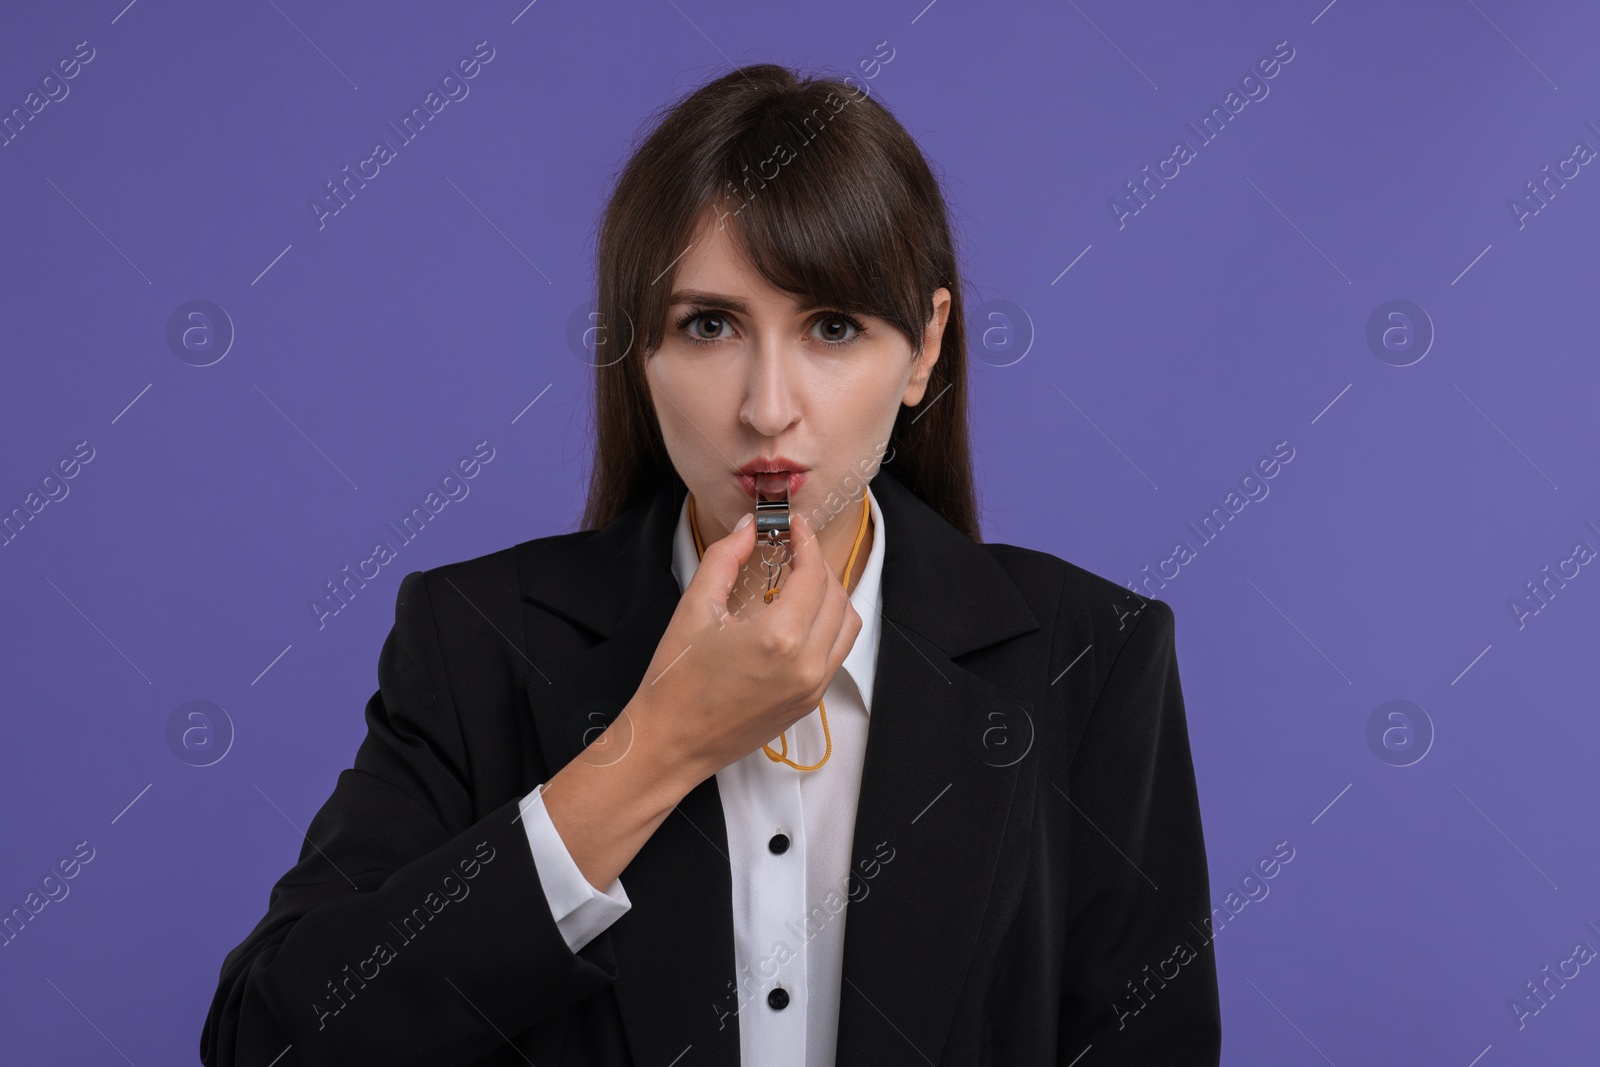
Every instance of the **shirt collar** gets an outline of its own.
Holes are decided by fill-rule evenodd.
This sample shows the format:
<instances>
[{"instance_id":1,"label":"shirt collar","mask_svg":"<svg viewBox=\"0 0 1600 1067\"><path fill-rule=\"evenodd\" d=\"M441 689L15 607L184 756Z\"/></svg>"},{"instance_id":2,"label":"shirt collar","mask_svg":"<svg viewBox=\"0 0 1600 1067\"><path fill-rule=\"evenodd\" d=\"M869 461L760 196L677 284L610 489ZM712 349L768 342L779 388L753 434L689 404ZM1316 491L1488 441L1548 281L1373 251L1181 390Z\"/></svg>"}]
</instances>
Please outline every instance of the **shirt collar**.
<instances>
[{"instance_id":1,"label":"shirt collar","mask_svg":"<svg viewBox=\"0 0 1600 1067\"><path fill-rule=\"evenodd\" d=\"M873 526L872 544L864 567L851 594L851 601L862 621L862 628L841 666L857 687L864 708L870 713L877 655L881 608L881 577L886 541L886 530L882 512L869 486L865 492L871 511ZM674 535L672 568L681 592L686 589L698 568L699 560L688 518L688 501L686 497L680 508Z\"/></svg>"}]
</instances>

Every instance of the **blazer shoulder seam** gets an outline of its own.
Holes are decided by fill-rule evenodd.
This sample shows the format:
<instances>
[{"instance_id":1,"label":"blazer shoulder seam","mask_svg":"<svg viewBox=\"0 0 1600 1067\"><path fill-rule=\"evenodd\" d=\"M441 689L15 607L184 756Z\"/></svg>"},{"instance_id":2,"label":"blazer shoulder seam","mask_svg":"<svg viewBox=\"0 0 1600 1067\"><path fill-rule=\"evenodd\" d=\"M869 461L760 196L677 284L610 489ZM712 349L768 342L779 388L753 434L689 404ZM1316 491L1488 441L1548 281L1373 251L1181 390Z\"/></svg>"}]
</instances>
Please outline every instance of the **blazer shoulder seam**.
<instances>
[{"instance_id":1,"label":"blazer shoulder seam","mask_svg":"<svg viewBox=\"0 0 1600 1067\"><path fill-rule=\"evenodd\" d=\"M1159 626L1169 625L1174 616L1170 606L1156 598L1145 598L1138 614L1138 618L1119 646L1102 679L1090 711L1091 716L1099 706L1111 678L1139 630L1144 624L1148 613L1158 615L1164 613L1164 619L1154 625Z\"/></svg>"}]
</instances>

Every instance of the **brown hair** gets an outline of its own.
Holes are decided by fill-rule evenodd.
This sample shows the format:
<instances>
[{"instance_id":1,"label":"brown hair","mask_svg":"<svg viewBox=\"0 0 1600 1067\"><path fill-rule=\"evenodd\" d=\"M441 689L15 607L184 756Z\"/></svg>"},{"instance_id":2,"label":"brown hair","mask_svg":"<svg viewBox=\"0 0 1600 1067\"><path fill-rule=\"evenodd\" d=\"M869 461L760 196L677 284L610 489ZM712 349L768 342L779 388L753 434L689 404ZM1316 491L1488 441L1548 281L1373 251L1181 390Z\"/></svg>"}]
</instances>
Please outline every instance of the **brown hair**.
<instances>
[{"instance_id":1,"label":"brown hair","mask_svg":"<svg viewBox=\"0 0 1600 1067\"><path fill-rule=\"evenodd\" d=\"M663 109L620 173L601 219L598 243L596 322L607 328L597 349L594 406L596 441L583 529L600 529L665 479L683 486L665 447L642 363L664 341L671 270L708 210L730 227L736 245L771 285L844 311L881 317L906 336L919 355L936 288L948 288L951 302L940 351L922 404L899 409L885 457L896 477L958 530L980 541L967 424L967 363L962 291L946 206L938 183L915 141L892 114L851 78L804 78L777 64L757 64L735 69Z\"/></svg>"}]
</instances>

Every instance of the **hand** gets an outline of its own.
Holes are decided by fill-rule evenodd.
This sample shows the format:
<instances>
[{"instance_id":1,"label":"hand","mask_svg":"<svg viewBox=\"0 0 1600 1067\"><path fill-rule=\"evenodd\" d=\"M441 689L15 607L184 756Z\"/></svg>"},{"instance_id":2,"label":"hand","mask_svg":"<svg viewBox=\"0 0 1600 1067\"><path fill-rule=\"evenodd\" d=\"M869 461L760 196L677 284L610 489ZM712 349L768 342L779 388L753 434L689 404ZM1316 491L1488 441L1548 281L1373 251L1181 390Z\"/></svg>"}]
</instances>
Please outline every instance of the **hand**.
<instances>
[{"instance_id":1,"label":"hand","mask_svg":"<svg viewBox=\"0 0 1600 1067\"><path fill-rule=\"evenodd\" d=\"M636 742L660 747L668 761L688 769L696 784L775 738L817 706L854 643L863 623L838 578L834 575L803 515L795 512L791 532L792 564L778 595L769 603L755 602L738 616L728 613L727 601L743 566L756 547L755 523L747 522L707 548L694 576L686 589L627 712L639 732Z\"/></svg>"}]
</instances>

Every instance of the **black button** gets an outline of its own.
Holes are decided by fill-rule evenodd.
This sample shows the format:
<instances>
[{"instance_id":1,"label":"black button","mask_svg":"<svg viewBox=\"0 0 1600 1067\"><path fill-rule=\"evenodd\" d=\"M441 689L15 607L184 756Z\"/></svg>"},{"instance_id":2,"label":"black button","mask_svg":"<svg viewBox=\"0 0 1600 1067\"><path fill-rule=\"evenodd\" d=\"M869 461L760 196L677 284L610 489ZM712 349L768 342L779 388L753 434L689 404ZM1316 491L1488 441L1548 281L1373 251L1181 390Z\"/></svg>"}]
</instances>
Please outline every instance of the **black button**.
<instances>
[{"instance_id":1,"label":"black button","mask_svg":"<svg viewBox=\"0 0 1600 1067\"><path fill-rule=\"evenodd\" d=\"M773 989L769 994L767 999L769 1004L773 1009L780 1010L786 1007L789 1002L789 995L786 990L780 986Z\"/></svg>"},{"instance_id":2,"label":"black button","mask_svg":"<svg viewBox=\"0 0 1600 1067\"><path fill-rule=\"evenodd\" d=\"M789 838L781 832L773 836L769 841L769 850L775 854L782 854L786 852L789 846Z\"/></svg>"}]
</instances>

